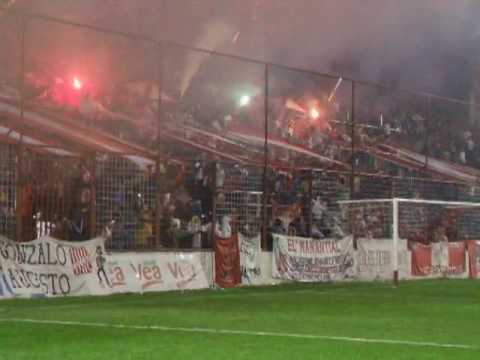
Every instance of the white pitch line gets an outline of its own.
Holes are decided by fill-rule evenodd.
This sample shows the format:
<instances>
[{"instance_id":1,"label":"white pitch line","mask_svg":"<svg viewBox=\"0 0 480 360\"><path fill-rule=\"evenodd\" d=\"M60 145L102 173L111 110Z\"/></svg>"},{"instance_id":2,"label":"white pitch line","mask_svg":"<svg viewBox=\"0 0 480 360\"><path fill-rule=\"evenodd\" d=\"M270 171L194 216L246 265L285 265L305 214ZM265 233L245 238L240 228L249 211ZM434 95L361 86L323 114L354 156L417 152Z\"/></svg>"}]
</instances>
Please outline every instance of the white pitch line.
<instances>
[{"instance_id":1,"label":"white pitch line","mask_svg":"<svg viewBox=\"0 0 480 360\"><path fill-rule=\"evenodd\" d=\"M423 342L400 340L350 337L309 334L272 332L264 331L252 331L221 329L199 328L174 327L155 325L135 325L117 324L67 321L30 319L14 318L0 318L0 322L19 323L25 323L47 325L72 326L106 328L119 329L148 330L153 330L169 332L205 333L217 335L235 335L252 336L275 337L321 340L362 343L370 343L396 345L402 345L416 347L424 347L445 348L464 349L475 350L480 348L472 345L430 342Z\"/></svg>"}]
</instances>

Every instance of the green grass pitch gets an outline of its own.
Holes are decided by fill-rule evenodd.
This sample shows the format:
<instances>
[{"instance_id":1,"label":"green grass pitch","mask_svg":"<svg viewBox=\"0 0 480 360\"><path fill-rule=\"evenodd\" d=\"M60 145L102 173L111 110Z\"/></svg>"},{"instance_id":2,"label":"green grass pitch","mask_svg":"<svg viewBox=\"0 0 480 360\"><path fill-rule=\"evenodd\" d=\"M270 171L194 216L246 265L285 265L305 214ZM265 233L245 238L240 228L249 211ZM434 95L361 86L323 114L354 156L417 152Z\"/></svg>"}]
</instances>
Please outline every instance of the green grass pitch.
<instances>
[{"instance_id":1,"label":"green grass pitch","mask_svg":"<svg viewBox=\"0 0 480 360\"><path fill-rule=\"evenodd\" d=\"M209 290L180 293L165 293L101 297L0 301L0 359L90 360L95 359L115 360L174 359L249 359L337 359L406 359L480 359L480 282L464 280L404 282L398 289L381 283L323 284L293 284L274 287L242 288L227 290Z\"/></svg>"}]
</instances>

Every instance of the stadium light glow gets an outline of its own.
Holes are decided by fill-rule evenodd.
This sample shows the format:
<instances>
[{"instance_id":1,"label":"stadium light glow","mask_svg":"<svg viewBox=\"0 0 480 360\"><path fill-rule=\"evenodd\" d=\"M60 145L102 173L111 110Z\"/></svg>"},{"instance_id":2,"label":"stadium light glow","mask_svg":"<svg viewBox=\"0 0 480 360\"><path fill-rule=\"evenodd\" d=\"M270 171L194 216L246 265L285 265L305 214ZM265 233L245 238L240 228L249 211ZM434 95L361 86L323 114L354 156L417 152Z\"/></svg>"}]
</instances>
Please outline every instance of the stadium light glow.
<instances>
[{"instance_id":1,"label":"stadium light glow","mask_svg":"<svg viewBox=\"0 0 480 360\"><path fill-rule=\"evenodd\" d=\"M244 107L249 105L251 101L251 97L248 95L242 95L239 101L239 103L240 107Z\"/></svg>"}]
</instances>

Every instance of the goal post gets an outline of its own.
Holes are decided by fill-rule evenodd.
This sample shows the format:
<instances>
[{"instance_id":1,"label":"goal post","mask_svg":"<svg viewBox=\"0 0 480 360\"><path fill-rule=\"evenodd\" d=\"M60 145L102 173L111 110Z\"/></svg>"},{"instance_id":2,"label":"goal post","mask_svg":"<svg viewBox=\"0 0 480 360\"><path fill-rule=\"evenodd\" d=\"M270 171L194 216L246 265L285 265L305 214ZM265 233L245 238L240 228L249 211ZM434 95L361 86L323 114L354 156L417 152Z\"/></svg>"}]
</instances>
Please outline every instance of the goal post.
<instances>
[{"instance_id":1,"label":"goal post","mask_svg":"<svg viewBox=\"0 0 480 360\"><path fill-rule=\"evenodd\" d=\"M395 198L392 201L393 210L392 208L392 227L393 249L393 281L395 286L398 286L399 282L399 261L398 257L399 233L399 200Z\"/></svg>"},{"instance_id":2,"label":"goal post","mask_svg":"<svg viewBox=\"0 0 480 360\"><path fill-rule=\"evenodd\" d=\"M446 249L436 274L438 276L449 276L449 243L460 244L466 240L480 239L480 203L432 200L397 198L388 199L367 199L339 201L346 233L352 234L356 245L358 239L373 240L383 240L385 247L391 255L390 264L391 274L393 282L398 285L401 270L399 258L409 251L411 244L422 246L434 246ZM403 263L403 272L411 270Z\"/></svg>"}]
</instances>

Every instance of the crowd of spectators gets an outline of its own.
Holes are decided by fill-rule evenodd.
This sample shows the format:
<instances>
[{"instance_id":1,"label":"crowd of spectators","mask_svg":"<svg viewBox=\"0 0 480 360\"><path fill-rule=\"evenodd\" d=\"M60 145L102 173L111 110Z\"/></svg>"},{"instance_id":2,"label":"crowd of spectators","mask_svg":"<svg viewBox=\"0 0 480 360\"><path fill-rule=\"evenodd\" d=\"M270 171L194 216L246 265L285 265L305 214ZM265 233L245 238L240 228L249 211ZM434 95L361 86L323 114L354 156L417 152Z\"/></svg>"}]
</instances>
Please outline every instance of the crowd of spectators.
<instances>
[{"instance_id":1,"label":"crowd of spectators","mask_svg":"<svg viewBox=\"0 0 480 360\"><path fill-rule=\"evenodd\" d=\"M186 247L205 247L211 245L211 229L215 225L214 198L222 204L232 202L229 191L245 191L241 188L215 192L223 187L223 180L213 175L225 173L222 168L213 169L215 161L206 156L200 156L191 150L187 153L190 158L184 166L165 164L159 169L160 176L151 169L129 179L128 175L118 174L106 165L96 184L109 181L107 177L116 176L116 183L101 195L99 203L110 202L102 220L110 238L112 247L126 248L134 244L142 247L163 246L169 248ZM442 113L433 107L428 117L414 106L395 106L381 111L364 111L360 105L356 116L355 135L357 146L393 143L432 157L473 167L480 167L480 148L477 144L477 134L467 121L458 121L455 112ZM36 93L35 101L59 108L121 138L151 147L156 144L158 101L151 101L160 95L157 88L146 83L117 87L111 94L85 92L72 106L71 99L57 99L53 88ZM329 103L322 94L322 100L314 104L323 111L313 116L308 112L299 111L291 103L304 105L301 98L292 99L283 95L270 100L269 117L269 137L307 149L327 158L347 163L353 159L361 163L370 161L375 157L365 151L352 157L348 109L341 104L341 99ZM270 209L269 231L321 238L342 235L341 216L331 205L331 196L313 196L309 191L309 179L300 173L276 171L269 179L270 196L267 203ZM214 135L225 136L230 129L247 128L254 133L264 134L263 102L253 97L249 106L236 110L224 103L204 101L201 105L185 103L165 105L162 127L187 123ZM275 149L272 145L270 154L272 162L280 159L299 167L305 155L300 152ZM224 207L231 210L230 216L238 227L245 226L236 215L238 204ZM156 243L155 232L157 214L159 219L160 244ZM385 163L375 161L374 171L384 172ZM196 138L201 146L209 145L208 136ZM32 79L31 90L43 84L37 79ZM72 214L72 225L75 221L79 214ZM260 223L262 219L257 219L253 223ZM464 116L457 114L463 120Z\"/></svg>"}]
</instances>

